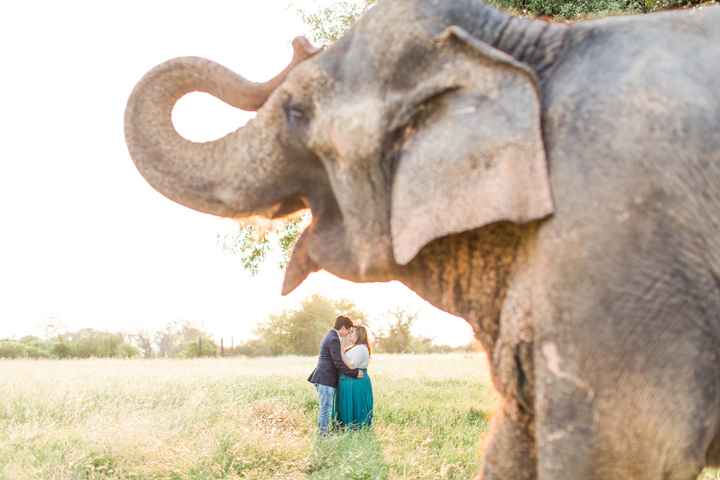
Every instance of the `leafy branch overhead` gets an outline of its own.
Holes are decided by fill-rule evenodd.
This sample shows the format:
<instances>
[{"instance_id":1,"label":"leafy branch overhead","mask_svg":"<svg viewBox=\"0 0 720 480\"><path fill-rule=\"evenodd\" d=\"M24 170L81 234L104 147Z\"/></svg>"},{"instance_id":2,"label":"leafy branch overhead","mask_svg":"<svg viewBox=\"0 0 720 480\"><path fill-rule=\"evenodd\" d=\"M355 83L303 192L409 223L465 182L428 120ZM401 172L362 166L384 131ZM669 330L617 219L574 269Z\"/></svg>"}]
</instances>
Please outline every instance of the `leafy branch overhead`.
<instances>
[{"instance_id":1,"label":"leafy branch overhead","mask_svg":"<svg viewBox=\"0 0 720 480\"><path fill-rule=\"evenodd\" d=\"M300 233L310 223L311 215L308 210L290 217L274 221L262 227L250 222L239 224L237 230L217 235L217 244L221 250L239 257L245 270L254 275L258 273L269 253L275 249L280 251L279 268L285 268ZM326 7L314 1L314 6L294 7L297 14L310 29L313 42L319 45L327 45L341 37L352 25L376 0L344 0Z\"/></svg>"},{"instance_id":2,"label":"leafy branch overhead","mask_svg":"<svg viewBox=\"0 0 720 480\"><path fill-rule=\"evenodd\" d=\"M318 6L316 1L316 8L308 9L296 8L296 12L305 24L311 29L312 39L315 43L322 45L327 45L339 39L369 7L376 3L376 0L361 0L349 1L345 0L343 1L335 2L330 6Z\"/></svg>"}]
</instances>

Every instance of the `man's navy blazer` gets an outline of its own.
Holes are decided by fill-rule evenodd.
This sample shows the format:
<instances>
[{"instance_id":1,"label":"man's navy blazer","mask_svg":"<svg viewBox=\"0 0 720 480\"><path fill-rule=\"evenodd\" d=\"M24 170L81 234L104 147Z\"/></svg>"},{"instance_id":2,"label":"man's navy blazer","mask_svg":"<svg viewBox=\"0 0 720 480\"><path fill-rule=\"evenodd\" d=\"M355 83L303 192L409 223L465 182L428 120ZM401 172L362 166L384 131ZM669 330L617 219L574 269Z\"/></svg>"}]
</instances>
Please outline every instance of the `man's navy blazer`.
<instances>
[{"instance_id":1,"label":"man's navy blazer","mask_svg":"<svg viewBox=\"0 0 720 480\"><path fill-rule=\"evenodd\" d=\"M320 352L317 366L308 379L309 382L316 384L324 385L337 388L339 375L340 372L351 377L357 377L358 373L358 369L350 369L342 360L340 339L338 333L334 330L330 330L323 339L320 346Z\"/></svg>"}]
</instances>

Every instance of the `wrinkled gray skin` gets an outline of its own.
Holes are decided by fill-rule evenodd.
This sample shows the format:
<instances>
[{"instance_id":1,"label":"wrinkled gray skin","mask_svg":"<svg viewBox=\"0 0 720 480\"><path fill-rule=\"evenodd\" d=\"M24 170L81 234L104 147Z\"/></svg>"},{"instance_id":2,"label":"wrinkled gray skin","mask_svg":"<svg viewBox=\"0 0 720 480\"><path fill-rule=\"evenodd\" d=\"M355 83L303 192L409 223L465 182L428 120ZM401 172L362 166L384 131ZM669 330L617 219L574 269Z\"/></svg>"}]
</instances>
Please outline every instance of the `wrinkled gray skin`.
<instances>
[{"instance_id":1,"label":"wrinkled gray skin","mask_svg":"<svg viewBox=\"0 0 720 480\"><path fill-rule=\"evenodd\" d=\"M234 105L251 110L263 104L252 123L215 143L193 145L174 134L168 115L176 99L191 89L204 89L226 100L248 82L199 59L177 59L155 69L135 88L125 118L129 149L142 174L165 195L192 208L234 218L256 214L278 217L309 205L314 221L298 242L286 277L285 292L294 289L310 272L321 268L353 281L400 280L434 305L468 320L487 351L495 385L505 401L495 420L480 478L505 480L694 479L703 467L720 461L720 86L720 7L560 25L509 17L474 0L381 0L344 38L319 54L307 53L259 99L235 98Z\"/></svg>"}]
</instances>

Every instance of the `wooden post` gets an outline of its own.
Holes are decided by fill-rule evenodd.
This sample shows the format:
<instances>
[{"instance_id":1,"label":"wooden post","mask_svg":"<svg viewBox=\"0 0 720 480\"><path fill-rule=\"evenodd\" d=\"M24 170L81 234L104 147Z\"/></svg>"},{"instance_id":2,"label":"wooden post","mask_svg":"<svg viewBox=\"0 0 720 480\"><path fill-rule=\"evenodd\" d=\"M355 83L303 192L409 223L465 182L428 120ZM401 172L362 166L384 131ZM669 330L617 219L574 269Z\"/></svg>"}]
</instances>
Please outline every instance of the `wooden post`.
<instances>
[{"instance_id":1,"label":"wooden post","mask_svg":"<svg viewBox=\"0 0 720 480\"><path fill-rule=\"evenodd\" d=\"M220 348L220 353L221 357L224 357L224 341L223 337L221 337Z\"/></svg>"}]
</instances>

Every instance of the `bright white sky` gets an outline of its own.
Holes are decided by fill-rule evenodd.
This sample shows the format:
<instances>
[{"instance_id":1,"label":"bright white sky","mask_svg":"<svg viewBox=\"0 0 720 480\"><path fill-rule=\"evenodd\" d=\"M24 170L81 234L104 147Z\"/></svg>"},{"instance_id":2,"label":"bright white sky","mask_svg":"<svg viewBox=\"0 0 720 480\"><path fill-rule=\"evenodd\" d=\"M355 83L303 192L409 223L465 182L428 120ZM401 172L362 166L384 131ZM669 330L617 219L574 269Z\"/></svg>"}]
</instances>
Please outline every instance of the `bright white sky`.
<instances>
[{"instance_id":1,"label":"bright white sky","mask_svg":"<svg viewBox=\"0 0 720 480\"><path fill-rule=\"evenodd\" d=\"M0 337L42 332L49 320L69 329L85 327L117 331L155 330L174 320L191 320L217 336L247 339L259 322L270 313L295 306L305 297L316 292L331 298L348 298L369 313L374 329L384 327L383 313L396 306L419 312L416 332L442 343L466 344L473 336L465 321L436 310L400 284L351 284L324 272L314 274L288 298L279 295L283 275L274 263L266 263L263 273L254 278L244 272L237 258L223 253L215 242L217 234L235 229L234 223L182 208L153 191L136 170L126 151L123 132L124 105L135 83L154 65L176 56L195 55L210 58L256 81L266 80L281 70L291 58L290 39L308 31L285 0L203 2L170 0L106 2L30 0L5 4L0 32L4 68L0 83L0 127L3 133L0 156ZM221 137L246 122L250 116L204 94L191 94L180 101L173 115L179 132L194 141Z\"/></svg>"}]
</instances>

